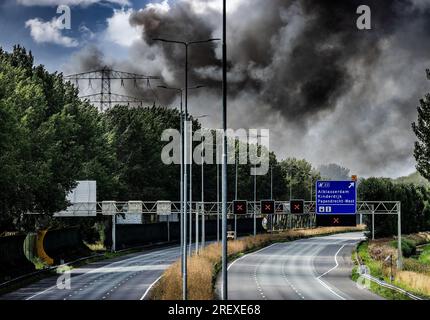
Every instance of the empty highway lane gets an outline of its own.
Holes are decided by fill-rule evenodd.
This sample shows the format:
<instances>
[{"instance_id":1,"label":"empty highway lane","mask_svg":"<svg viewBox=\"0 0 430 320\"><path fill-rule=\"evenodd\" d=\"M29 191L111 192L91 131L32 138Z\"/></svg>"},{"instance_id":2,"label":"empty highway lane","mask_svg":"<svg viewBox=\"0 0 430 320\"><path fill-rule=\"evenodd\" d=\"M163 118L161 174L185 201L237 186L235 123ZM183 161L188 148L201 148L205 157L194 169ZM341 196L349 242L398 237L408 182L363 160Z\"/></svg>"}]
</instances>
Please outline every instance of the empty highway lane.
<instances>
[{"instance_id":1,"label":"empty highway lane","mask_svg":"<svg viewBox=\"0 0 430 320\"><path fill-rule=\"evenodd\" d=\"M312 238L283 243L277 243L238 259L229 265L228 274L228 298L234 300L334 300L373 300L382 298L366 289L360 289L350 278L353 265L351 255L356 245L363 237L363 233L347 233L336 235Z\"/></svg>"},{"instance_id":2,"label":"empty highway lane","mask_svg":"<svg viewBox=\"0 0 430 320\"><path fill-rule=\"evenodd\" d=\"M132 254L108 260L91 263L85 266L71 270L70 277L70 287L64 286L61 290L57 286L57 281L58 277L55 276L46 278L10 293L0 296L0 299L15 300L137 300L146 298L145 294L154 282L160 277L164 270L180 257L180 249L178 245L169 247L161 248Z\"/></svg>"}]
</instances>

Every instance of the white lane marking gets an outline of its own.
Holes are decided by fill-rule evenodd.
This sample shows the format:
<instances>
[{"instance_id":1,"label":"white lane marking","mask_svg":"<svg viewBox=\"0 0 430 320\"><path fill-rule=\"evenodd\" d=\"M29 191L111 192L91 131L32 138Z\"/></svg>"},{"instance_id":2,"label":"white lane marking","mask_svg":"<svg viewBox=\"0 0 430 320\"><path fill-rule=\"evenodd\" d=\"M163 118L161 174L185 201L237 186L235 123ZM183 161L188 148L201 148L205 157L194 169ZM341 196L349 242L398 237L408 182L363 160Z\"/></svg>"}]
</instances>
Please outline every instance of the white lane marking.
<instances>
[{"instance_id":1,"label":"white lane marking","mask_svg":"<svg viewBox=\"0 0 430 320\"><path fill-rule=\"evenodd\" d=\"M144 300L146 296L152 288L162 277L163 276L161 276L157 278L147 289L143 295L140 299L140 300Z\"/></svg>"},{"instance_id":2,"label":"white lane marking","mask_svg":"<svg viewBox=\"0 0 430 320\"><path fill-rule=\"evenodd\" d=\"M335 266L330 269L319 276L316 278L319 279L329 273L337 268L338 268L339 264L337 258L337 257L340 252L345 246L347 244L345 244L341 246L337 252L336 252L334 257L335 261Z\"/></svg>"},{"instance_id":3,"label":"white lane marking","mask_svg":"<svg viewBox=\"0 0 430 320\"><path fill-rule=\"evenodd\" d=\"M106 267L129 262L143 258L144 259L155 259L160 257L164 255L167 255L171 253L170 251L176 251L177 247L172 247L174 248L168 248L157 251L152 252L145 252L136 256L125 259L111 263L106 266L99 268L106 268ZM58 287L57 286L56 284L32 295L26 298L25 300L30 300L51 290ZM75 282L76 281L78 277L83 277L81 276L87 275L91 273L95 273L95 271L91 272L91 271L84 273L75 278ZM150 255L154 253L154 252L157 254L153 256ZM93 270L100 269L98 268L97 268ZM103 278L104 276L100 277ZM76 290L75 293L77 293Z\"/></svg>"},{"instance_id":4,"label":"white lane marking","mask_svg":"<svg viewBox=\"0 0 430 320\"><path fill-rule=\"evenodd\" d=\"M25 300L30 300L35 297L45 293L46 292L47 292L57 287L57 285L56 285L49 287L46 289L35 294L31 296L26 298Z\"/></svg>"},{"instance_id":5,"label":"white lane marking","mask_svg":"<svg viewBox=\"0 0 430 320\"><path fill-rule=\"evenodd\" d=\"M96 269L86 268L81 268L77 270L69 272L72 274L85 274L108 273L124 273L136 271L138 272L142 271L163 270L167 269L170 265L166 264L158 264L154 265L143 265L135 266L113 267L101 267ZM133 276L137 274L133 274L132 276Z\"/></svg>"},{"instance_id":6,"label":"white lane marking","mask_svg":"<svg viewBox=\"0 0 430 320\"><path fill-rule=\"evenodd\" d=\"M327 289L332 293L342 300L346 300L347 299L342 296L336 293L333 289L320 279L318 278L315 279L321 284L321 285Z\"/></svg>"},{"instance_id":7,"label":"white lane marking","mask_svg":"<svg viewBox=\"0 0 430 320\"><path fill-rule=\"evenodd\" d=\"M264 292L258 280L257 275L258 268L260 267L261 263L261 262L255 266L254 273L254 281L256 282L257 288L260 294L264 300L267 300L266 295L265 297ZM267 249L277 244L282 244L280 243L273 243L273 244L258 250L254 252L252 252L241 257L234 261L228 266L227 270L237 261L242 259L246 256L252 255L262 251L263 250Z\"/></svg>"},{"instance_id":8,"label":"white lane marking","mask_svg":"<svg viewBox=\"0 0 430 320\"><path fill-rule=\"evenodd\" d=\"M283 277L284 279L287 283L295 292L300 298L304 299L304 297L301 292L298 291L295 287L288 279L285 273L284 267L284 265L282 269Z\"/></svg>"},{"instance_id":9,"label":"white lane marking","mask_svg":"<svg viewBox=\"0 0 430 320\"><path fill-rule=\"evenodd\" d=\"M315 278L321 285L327 289L336 296L342 300L346 300L346 298L345 298L334 291L328 284L321 280L321 277L325 276L325 275L334 270L339 266L337 258L337 256L341 250L345 247L346 244L343 244L336 253L334 257L336 265L332 268L325 272L319 276Z\"/></svg>"},{"instance_id":10,"label":"white lane marking","mask_svg":"<svg viewBox=\"0 0 430 320\"><path fill-rule=\"evenodd\" d=\"M237 261L241 260L246 257L257 253L269 248L275 245L280 244L278 243L274 243L268 246L258 250L244 255L235 260L228 265L227 270L228 271Z\"/></svg>"}]
</instances>

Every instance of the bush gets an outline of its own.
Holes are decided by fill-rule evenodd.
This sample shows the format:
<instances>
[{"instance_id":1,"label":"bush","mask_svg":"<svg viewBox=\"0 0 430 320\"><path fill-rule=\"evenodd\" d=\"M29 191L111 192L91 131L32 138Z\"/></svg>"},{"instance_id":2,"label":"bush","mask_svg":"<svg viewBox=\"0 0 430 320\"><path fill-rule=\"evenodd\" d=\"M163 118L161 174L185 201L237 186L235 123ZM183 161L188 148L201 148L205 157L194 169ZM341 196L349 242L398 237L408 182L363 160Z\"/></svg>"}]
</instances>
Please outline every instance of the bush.
<instances>
[{"instance_id":1,"label":"bush","mask_svg":"<svg viewBox=\"0 0 430 320\"><path fill-rule=\"evenodd\" d=\"M391 179L385 178L370 178L360 180L358 191L358 198L362 201L401 201L402 234L410 234L430 230L430 190L424 186L420 186L412 184L394 183ZM392 236L397 234L397 215L377 215L375 218L375 236L379 238ZM371 215L365 215L365 222L367 226L371 226Z\"/></svg>"},{"instance_id":2,"label":"bush","mask_svg":"<svg viewBox=\"0 0 430 320\"><path fill-rule=\"evenodd\" d=\"M415 254L416 254L416 244L413 240L407 239L402 239L401 250L402 248L402 253L404 257L409 257ZM398 248L398 244L397 240L395 241L393 241L392 244L395 248Z\"/></svg>"}]
</instances>

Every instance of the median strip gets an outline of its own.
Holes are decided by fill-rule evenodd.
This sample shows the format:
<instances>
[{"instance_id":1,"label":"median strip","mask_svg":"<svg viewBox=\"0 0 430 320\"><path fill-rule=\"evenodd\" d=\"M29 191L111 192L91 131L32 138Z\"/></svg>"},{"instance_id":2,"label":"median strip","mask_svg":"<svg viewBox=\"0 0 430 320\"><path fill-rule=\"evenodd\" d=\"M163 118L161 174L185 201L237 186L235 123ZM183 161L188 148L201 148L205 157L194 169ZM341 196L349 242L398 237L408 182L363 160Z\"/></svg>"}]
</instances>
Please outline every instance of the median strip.
<instances>
[{"instance_id":1,"label":"median strip","mask_svg":"<svg viewBox=\"0 0 430 320\"><path fill-rule=\"evenodd\" d=\"M197 254L192 255L188 260L188 291L190 300L212 300L216 298L215 287L215 283L218 273L221 268L221 244L215 243L206 247ZM322 227L322 228L290 230L274 234L263 234L255 236L250 236L237 240L228 241L228 258L230 261L240 259L244 254L253 252L274 243L298 240L300 239L346 232L363 231L362 227ZM148 295L151 300L182 300L182 285L180 259L170 267L165 271L162 277L153 287Z\"/></svg>"}]
</instances>

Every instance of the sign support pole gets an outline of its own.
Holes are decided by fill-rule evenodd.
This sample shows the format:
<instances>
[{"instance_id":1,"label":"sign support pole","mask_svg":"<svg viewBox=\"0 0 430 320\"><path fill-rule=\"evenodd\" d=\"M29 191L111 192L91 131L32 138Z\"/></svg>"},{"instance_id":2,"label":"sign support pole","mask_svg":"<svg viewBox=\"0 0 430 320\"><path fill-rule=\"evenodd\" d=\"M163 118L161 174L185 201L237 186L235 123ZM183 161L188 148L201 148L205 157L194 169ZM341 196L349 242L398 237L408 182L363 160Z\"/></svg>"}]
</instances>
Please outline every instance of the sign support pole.
<instances>
[{"instance_id":1,"label":"sign support pole","mask_svg":"<svg viewBox=\"0 0 430 320\"><path fill-rule=\"evenodd\" d=\"M398 209L398 256L397 267L400 271L403 267L402 258L402 248L401 243L402 245L401 238L401 204L399 201L398 206L399 206Z\"/></svg>"},{"instance_id":2,"label":"sign support pole","mask_svg":"<svg viewBox=\"0 0 430 320\"><path fill-rule=\"evenodd\" d=\"M375 214L374 209L372 204L372 240L375 240Z\"/></svg>"},{"instance_id":3,"label":"sign support pole","mask_svg":"<svg viewBox=\"0 0 430 320\"><path fill-rule=\"evenodd\" d=\"M113 214L112 217L112 252L116 252L116 214Z\"/></svg>"},{"instance_id":4,"label":"sign support pole","mask_svg":"<svg viewBox=\"0 0 430 320\"><path fill-rule=\"evenodd\" d=\"M221 269L222 277L222 300L228 300L227 254L227 203L227 28L226 17L227 13L226 8L226 0L223 0L223 19L222 64L222 76L223 106L222 110L223 125L222 170L222 265Z\"/></svg>"},{"instance_id":5,"label":"sign support pole","mask_svg":"<svg viewBox=\"0 0 430 320\"><path fill-rule=\"evenodd\" d=\"M170 242L170 225L169 216L167 216L167 234L168 242Z\"/></svg>"},{"instance_id":6,"label":"sign support pole","mask_svg":"<svg viewBox=\"0 0 430 320\"><path fill-rule=\"evenodd\" d=\"M254 210L253 215L254 215L253 219L254 225L254 238L256 235L256 174L254 174ZM254 173L256 173L256 165L254 168Z\"/></svg>"},{"instance_id":7,"label":"sign support pole","mask_svg":"<svg viewBox=\"0 0 430 320\"><path fill-rule=\"evenodd\" d=\"M237 199L238 187L238 163L237 158L235 153L235 200L239 200ZM237 239L237 216L235 213L234 218L234 225L235 235L235 239Z\"/></svg>"}]
</instances>

